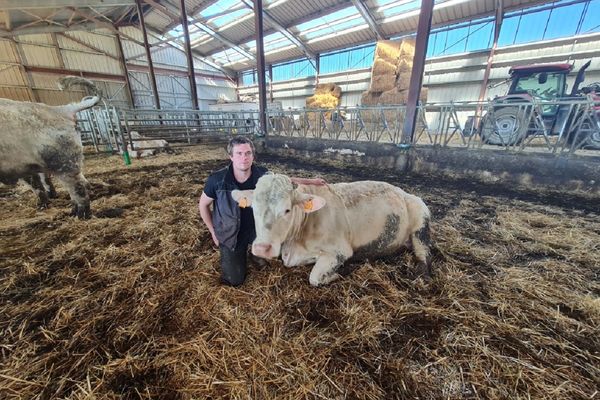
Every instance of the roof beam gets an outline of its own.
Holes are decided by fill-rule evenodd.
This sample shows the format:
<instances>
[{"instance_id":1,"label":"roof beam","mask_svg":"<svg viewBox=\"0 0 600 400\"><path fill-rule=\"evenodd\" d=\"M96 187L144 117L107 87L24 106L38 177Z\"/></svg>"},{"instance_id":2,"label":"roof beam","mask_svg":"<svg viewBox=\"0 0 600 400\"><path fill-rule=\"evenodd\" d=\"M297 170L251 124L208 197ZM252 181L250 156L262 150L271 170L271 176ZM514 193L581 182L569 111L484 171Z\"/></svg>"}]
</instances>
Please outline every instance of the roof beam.
<instances>
[{"instance_id":1,"label":"roof beam","mask_svg":"<svg viewBox=\"0 0 600 400\"><path fill-rule=\"evenodd\" d=\"M281 33L289 40L300 49L301 49L308 59L314 62L317 58L316 54L303 42L295 35L282 25L266 11L263 8L262 13L264 17L275 29ZM256 12L256 11L252 2L248 0L241 0L242 3Z\"/></svg>"},{"instance_id":2,"label":"roof beam","mask_svg":"<svg viewBox=\"0 0 600 400\"><path fill-rule=\"evenodd\" d=\"M135 0L79 0L75 1L71 0L35 0L31 1L15 0L3 0L0 4L0 10L13 10L36 9L43 9L62 8L70 6L76 6L81 8L90 7L113 7L135 5Z\"/></svg>"},{"instance_id":3,"label":"roof beam","mask_svg":"<svg viewBox=\"0 0 600 400\"><path fill-rule=\"evenodd\" d=\"M192 9L188 14L189 17L194 18L195 18L196 14L218 2L220 0L210 0L208 1L203 3ZM178 20L173 20L173 22L165 27L164 32L167 32L179 25L180 25L180 21Z\"/></svg>"},{"instance_id":4,"label":"roof beam","mask_svg":"<svg viewBox=\"0 0 600 400\"><path fill-rule=\"evenodd\" d=\"M238 45L230 41L212 29L205 25L203 21L200 21L193 18L188 18L189 21L197 28L203 31L239 53L249 59L255 61L256 57L255 56ZM159 4L153 0L143 0L144 2L161 11L171 18L175 19L179 19L179 9L167 2L165 2L166 5Z\"/></svg>"},{"instance_id":5,"label":"roof beam","mask_svg":"<svg viewBox=\"0 0 600 400\"><path fill-rule=\"evenodd\" d=\"M231 77L235 76L235 72L230 69L226 68L212 60L209 56L206 56L196 51L195 50L195 55L201 57L199 61L212 67L217 69L226 75L230 79L234 79ZM168 45L181 51L183 51L183 45L180 40L171 39L163 42ZM147 26L147 30L149 34L156 38L160 38L164 37L163 34ZM157 43L152 44L156 45Z\"/></svg>"},{"instance_id":6,"label":"roof beam","mask_svg":"<svg viewBox=\"0 0 600 400\"><path fill-rule=\"evenodd\" d=\"M100 21L100 20L81 11L73 7L66 7L70 10L81 17L92 21L96 23L99 27L108 29L114 33L119 35L139 45L143 46L144 44L136 39L121 32L117 28L111 24L106 22Z\"/></svg>"},{"instance_id":7,"label":"roof beam","mask_svg":"<svg viewBox=\"0 0 600 400\"><path fill-rule=\"evenodd\" d=\"M362 0L351 0L352 2L359 12L364 20L366 21L370 28L376 36L377 40L385 40L386 38L383 32L375 20L368 7L364 4Z\"/></svg>"},{"instance_id":8,"label":"roof beam","mask_svg":"<svg viewBox=\"0 0 600 400\"><path fill-rule=\"evenodd\" d=\"M300 24L327 14L335 12L348 7L350 5L347 3L341 3L336 5L320 11L307 15L301 17L291 22L285 29L289 30L293 27ZM238 45L250 41L254 37L246 37L236 43ZM271 29L264 32L264 36L277 32L277 29ZM208 52L207 55L211 55L222 50L219 49Z\"/></svg>"},{"instance_id":9,"label":"roof beam","mask_svg":"<svg viewBox=\"0 0 600 400\"><path fill-rule=\"evenodd\" d=\"M81 23L68 26L48 25L29 26L24 28L14 27L14 30L8 31L0 30L0 37L12 37L20 35L24 35L46 33L55 33L79 30L91 31L97 29L106 28L105 24L100 25L94 22L88 22L86 23Z\"/></svg>"}]
</instances>

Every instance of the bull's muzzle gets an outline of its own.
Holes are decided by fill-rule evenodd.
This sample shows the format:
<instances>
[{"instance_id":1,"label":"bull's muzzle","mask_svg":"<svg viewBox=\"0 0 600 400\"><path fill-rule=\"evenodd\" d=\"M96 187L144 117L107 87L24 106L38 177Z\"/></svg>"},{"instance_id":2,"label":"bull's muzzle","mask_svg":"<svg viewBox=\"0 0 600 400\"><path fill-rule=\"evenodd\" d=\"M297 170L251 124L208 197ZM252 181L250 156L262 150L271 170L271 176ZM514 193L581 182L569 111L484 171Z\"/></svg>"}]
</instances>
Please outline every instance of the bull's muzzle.
<instances>
[{"instance_id":1,"label":"bull's muzzle","mask_svg":"<svg viewBox=\"0 0 600 400\"><path fill-rule=\"evenodd\" d=\"M255 256L268 259L269 258L273 258L273 255L271 254L272 246L271 244L259 243L254 243L252 246L252 252Z\"/></svg>"}]
</instances>

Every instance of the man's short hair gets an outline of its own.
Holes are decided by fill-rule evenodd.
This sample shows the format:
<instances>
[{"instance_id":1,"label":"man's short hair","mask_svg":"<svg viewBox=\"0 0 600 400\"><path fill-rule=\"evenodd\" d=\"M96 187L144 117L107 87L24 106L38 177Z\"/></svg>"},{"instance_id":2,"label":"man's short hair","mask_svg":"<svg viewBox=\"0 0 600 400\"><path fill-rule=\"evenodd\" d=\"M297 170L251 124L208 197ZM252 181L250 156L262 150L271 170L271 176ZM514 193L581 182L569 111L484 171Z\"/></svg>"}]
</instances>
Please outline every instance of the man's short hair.
<instances>
[{"instance_id":1,"label":"man's short hair","mask_svg":"<svg viewBox=\"0 0 600 400\"><path fill-rule=\"evenodd\" d=\"M250 138L243 136L235 136L230 139L227 146L227 152L231 157L233 154L233 148L235 145L248 144L249 144L252 150L253 155L255 155L255 147L253 143Z\"/></svg>"}]
</instances>

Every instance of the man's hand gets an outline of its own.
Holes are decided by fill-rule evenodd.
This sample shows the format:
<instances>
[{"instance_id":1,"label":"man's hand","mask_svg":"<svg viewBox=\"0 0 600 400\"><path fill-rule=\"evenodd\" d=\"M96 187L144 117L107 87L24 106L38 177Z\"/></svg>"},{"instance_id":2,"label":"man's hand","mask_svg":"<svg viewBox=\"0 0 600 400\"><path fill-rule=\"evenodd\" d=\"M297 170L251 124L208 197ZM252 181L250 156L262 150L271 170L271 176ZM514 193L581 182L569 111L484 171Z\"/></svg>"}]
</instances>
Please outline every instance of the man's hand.
<instances>
[{"instance_id":1,"label":"man's hand","mask_svg":"<svg viewBox=\"0 0 600 400\"><path fill-rule=\"evenodd\" d=\"M216 236L214 232L211 232L212 239L214 243L218 248L219 246L219 241Z\"/></svg>"},{"instance_id":2,"label":"man's hand","mask_svg":"<svg viewBox=\"0 0 600 400\"><path fill-rule=\"evenodd\" d=\"M298 185L309 185L322 186L327 184L327 183L324 179L320 178L306 178L292 177L291 180L294 183Z\"/></svg>"}]
</instances>

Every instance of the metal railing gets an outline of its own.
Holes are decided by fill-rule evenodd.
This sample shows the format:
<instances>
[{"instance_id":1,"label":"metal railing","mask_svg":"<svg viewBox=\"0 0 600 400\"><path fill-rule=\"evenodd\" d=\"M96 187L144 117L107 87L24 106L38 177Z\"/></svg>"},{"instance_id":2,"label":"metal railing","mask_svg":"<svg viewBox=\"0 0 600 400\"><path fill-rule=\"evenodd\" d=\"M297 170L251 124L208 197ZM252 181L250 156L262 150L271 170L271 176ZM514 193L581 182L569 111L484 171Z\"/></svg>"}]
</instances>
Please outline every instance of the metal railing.
<instances>
[{"instance_id":1,"label":"metal railing","mask_svg":"<svg viewBox=\"0 0 600 400\"><path fill-rule=\"evenodd\" d=\"M555 101L542 101L501 103L491 102L467 102L429 103L419 107L413 141L413 145L430 145L446 147L486 148L494 149L503 148L514 151L537 151L564 154L571 154L577 151L600 149L600 104L590 97ZM268 113L268 134L289 137L305 137L401 144L406 106L371 106L366 107L341 107L334 109L312 109L273 111ZM556 114L554 118L549 117L551 113Z\"/></svg>"},{"instance_id":2,"label":"metal railing","mask_svg":"<svg viewBox=\"0 0 600 400\"><path fill-rule=\"evenodd\" d=\"M467 102L429 103L419 107L413 144L452 147L504 149L517 152L532 151L567 155L592 151L595 155L600 147L600 104L589 96L584 98L542 101L500 103L496 102ZM162 110L121 110L105 105L78 113L78 123L84 143L94 145L97 151L116 151L121 149L121 143L126 142L133 148L136 141L148 138L166 140L173 146L194 144L205 138L219 138L235 135L260 135L258 111L251 110L229 111ZM271 110L267 112L267 134L275 136L330 139L350 141L401 144L406 106L387 106L339 107L335 109L305 109ZM131 136L134 131L141 135L139 139ZM555 118L548 117L554 112Z\"/></svg>"}]
</instances>

